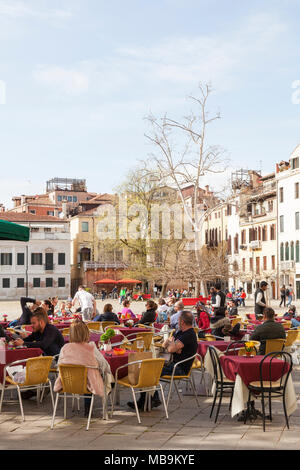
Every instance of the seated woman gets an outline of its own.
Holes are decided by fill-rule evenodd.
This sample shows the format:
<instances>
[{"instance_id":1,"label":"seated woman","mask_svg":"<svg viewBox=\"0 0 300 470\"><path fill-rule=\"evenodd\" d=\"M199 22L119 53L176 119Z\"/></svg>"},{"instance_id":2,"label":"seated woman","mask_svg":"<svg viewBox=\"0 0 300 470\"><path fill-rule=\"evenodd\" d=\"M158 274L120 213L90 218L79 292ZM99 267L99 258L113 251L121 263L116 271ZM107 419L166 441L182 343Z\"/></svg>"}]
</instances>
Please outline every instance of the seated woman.
<instances>
[{"instance_id":1,"label":"seated woman","mask_svg":"<svg viewBox=\"0 0 300 470\"><path fill-rule=\"evenodd\" d=\"M142 324L148 325L154 323L156 316L157 304L152 300L148 300L146 303L146 313L145 311L142 315L141 321L140 319L139 323Z\"/></svg>"},{"instance_id":2,"label":"seated woman","mask_svg":"<svg viewBox=\"0 0 300 470\"><path fill-rule=\"evenodd\" d=\"M228 317L228 313L225 307L220 307L215 310L215 316L211 318L212 328L212 334L218 337L232 336L233 337L239 335L240 327L240 323L237 323L232 329L230 320Z\"/></svg>"},{"instance_id":3,"label":"seated woman","mask_svg":"<svg viewBox=\"0 0 300 470\"><path fill-rule=\"evenodd\" d=\"M104 383L100 371L103 373L108 374L108 381L110 385L111 379L110 375L111 371L109 365L103 356L98 350L94 342L89 342L90 333L86 324L80 320L75 320L70 327L69 343L65 344L61 349L58 361L58 365L63 364L82 365L88 367L87 378L87 389L91 392L102 397L104 396ZM62 389L61 377L59 375L54 386L54 391L57 392ZM85 416L88 416L91 401L90 398L85 398Z\"/></svg>"},{"instance_id":4,"label":"seated woman","mask_svg":"<svg viewBox=\"0 0 300 470\"><path fill-rule=\"evenodd\" d=\"M130 305L130 301L128 300L124 300L123 303L123 308L121 314L121 319L124 320L128 320L132 319L133 320L137 320L137 318L129 307Z\"/></svg>"},{"instance_id":5,"label":"seated woman","mask_svg":"<svg viewBox=\"0 0 300 470\"><path fill-rule=\"evenodd\" d=\"M118 323L116 324L120 324L120 322L118 316L114 313L113 312L113 308L111 304L105 304L103 311L103 314L98 315L93 318L93 321L101 321L99 322L106 321L112 321Z\"/></svg>"},{"instance_id":6,"label":"seated woman","mask_svg":"<svg viewBox=\"0 0 300 470\"><path fill-rule=\"evenodd\" d=\"M168 314L167 312L169 307L168 306L163 298L160 298L158 301L158 306L159 304L157 311L158 317L158 321L159 323L163 323L167 321L168 319Z\"/></svg>"},{"instance_id":7,"label":"seated woman","mask_svg":"<svg viewBox=\"0 0 300 470\"><path fill-rule=\"evenodd\" d=\"M55 317L65 317L66 315L66 304L65 302L61 302L59 308L56 308L54 312Z\"/></svg>"},{"instance_id":8,"label":"seated woman","mask_svg":"<svg viewBox=\"0 0 300 470\"><path fill-rule=\"evenodd\" d=\"M201 302L197 302L196 306L197 318L197 322L198 328L203 331L199 331L198 335L199 339L205 337L205 334L211 333L210 324L210 316L207 311L205 305L201 304Z\"/></svg>"}]
</instances>

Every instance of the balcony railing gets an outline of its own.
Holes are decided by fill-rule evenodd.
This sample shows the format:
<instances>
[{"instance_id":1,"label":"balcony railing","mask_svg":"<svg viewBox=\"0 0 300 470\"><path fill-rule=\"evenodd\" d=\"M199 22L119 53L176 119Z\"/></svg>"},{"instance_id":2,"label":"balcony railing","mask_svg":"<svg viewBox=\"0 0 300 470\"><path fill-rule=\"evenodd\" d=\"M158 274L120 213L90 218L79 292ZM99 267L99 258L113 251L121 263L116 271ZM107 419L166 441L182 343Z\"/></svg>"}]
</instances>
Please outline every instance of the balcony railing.
<instances>
[{"instance_id":1,"label":"balcony railing","mask_svg":"<svg viewBox=\"0 0 300 470\"><path fill-rule=\"evenodd\" d=\"M295 268L295 261L291 261L293 260L289 261L282 261L280 262L280 266L281 270L285 271L294 270Z\"/></svg>"},{"instance_id":2,"label":"balcony railing","mask_svg":"<svg viewBox=\"0 0 300 470\"><path fill-rule=\"evenodd\" d=\"M84 261L83 264L84 271L90 270L95 269L93 270L102 269L124 269L128 267L126 263L118 261L106 262L86 261Z\"/></svg>"},{"instance_id":3,"label":"balcony railing","mask_svg":"<svg viewBox=\"0 0 300 470\"><path fill-rule=\"evenodd\" d=\"M261 248L261 241L259 240L254 240L250 242L250 248L253 250L260 250Z\"/></svg>"}]
</instances>

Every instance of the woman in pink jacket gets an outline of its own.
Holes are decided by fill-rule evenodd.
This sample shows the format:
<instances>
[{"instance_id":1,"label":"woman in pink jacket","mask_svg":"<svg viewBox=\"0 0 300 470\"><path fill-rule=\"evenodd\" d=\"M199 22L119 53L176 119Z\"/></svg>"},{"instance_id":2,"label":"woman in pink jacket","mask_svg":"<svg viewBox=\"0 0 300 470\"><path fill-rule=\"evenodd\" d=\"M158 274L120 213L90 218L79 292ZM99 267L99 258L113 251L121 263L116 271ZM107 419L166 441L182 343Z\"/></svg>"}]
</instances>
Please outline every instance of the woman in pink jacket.
<instances>
[{"instance_id":1,"label":"woman in pink jacket","mask_svg":"<svg viewBox=\"0 0 300 470\"><path fill-rule=\"evenodd\" d=\"M100 352L98 351L94 342L89 342L90 333L86 324L80 320L75 320L70 327L69 343L65 344L62 348L59 356L58 365L63 364L69 364L82 365L88 367L87 376L87 387L90 392L103 397L104 395L104 385L100 370L105 373L110 373L110 366ZM54 391L57 392L62 389L62 385L60 375L56 381L54 387ZM91 401L90 398L85 398L85 416L88 416Z\"/></svg>"}]
</instances>

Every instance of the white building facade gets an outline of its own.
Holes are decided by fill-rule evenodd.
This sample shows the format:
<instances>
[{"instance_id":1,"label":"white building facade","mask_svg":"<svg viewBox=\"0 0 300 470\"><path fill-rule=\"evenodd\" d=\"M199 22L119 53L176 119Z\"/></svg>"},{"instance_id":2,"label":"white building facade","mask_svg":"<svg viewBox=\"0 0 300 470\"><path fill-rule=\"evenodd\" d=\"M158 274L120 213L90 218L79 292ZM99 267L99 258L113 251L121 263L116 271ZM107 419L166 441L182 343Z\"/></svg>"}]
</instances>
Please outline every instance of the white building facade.
<instances>
[{"instance_id":1,"label":"white building facade","mask_svg":"<svg viewBox=\"0 0 300 470\"><path fill-rule=\"evenodd\" d=\"M2 240L0 242L0 300L19 300L23 295L41 300L56 296L60 299L69 298L71 281L70 264L70 235L69 222L55 217L47 216L36 216L31 214L1 213L1 219L9 221L30 227L30 239L28 243Z\"/></svg>"},{"instance_id":2,"label":"white building facade","mask_svg":"<svg viewBox=\"0 0 300 470\"><path fill-rule=\"evenodd\" d=\"M300 170L299 166L300 160L300 144L291 155L289 162L282 162L278 164L276 169L277 191L278 217L278 236L279 270L279 278L280 286L285 285L287 287L291 284L295 293L294 300L300 300Z\"/></svg>"}]
</instances>

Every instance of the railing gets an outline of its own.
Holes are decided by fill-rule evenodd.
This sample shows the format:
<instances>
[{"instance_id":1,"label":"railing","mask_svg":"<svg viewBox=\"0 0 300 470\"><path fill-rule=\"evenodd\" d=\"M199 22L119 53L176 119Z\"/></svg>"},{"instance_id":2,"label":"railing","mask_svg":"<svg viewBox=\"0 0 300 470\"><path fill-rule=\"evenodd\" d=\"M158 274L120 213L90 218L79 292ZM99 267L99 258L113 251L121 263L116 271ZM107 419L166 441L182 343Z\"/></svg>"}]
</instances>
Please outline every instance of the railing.
<instances>
[{"instance_id":1,"label":"railing","mask_svg":"<svg viewBox=\"0 0 300 470\"><path fill-rule=\"evenodd\" d=\"M108 268L115 269L124 269L128 266L123 262L117 262L119 261L111 262L104 262L88 261L84 261L83 264L84 271L91 269L97 270L98 269L110 269Z\"/></svg>"},{"instance_id":2,"label":"railing","mask_svg":"<svg viewBox=\"0 0 300 470\"><path fill-rule=\"evenodd\" d=\"M250 242L250 247L252 250L256 250L261 249L261 241L259 240L254 240Z\"/></svg>"},{"instance_id":3,"label":"railing","mask_svg":"<svg viewBox=\"0 0 300 470\"><path fill-rule=\"evenodd\" d=\"M295 261L291 260L292 261L282 261L280 262L280 266L281 270L285 271L290 270L294 270L295 268Z\"/></svg>"}]
</instances>

